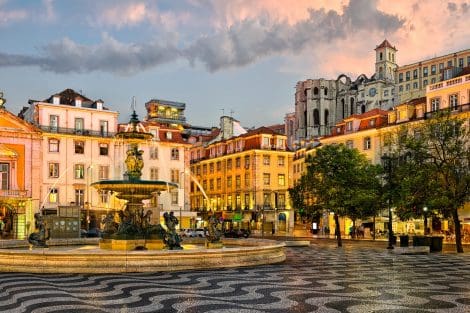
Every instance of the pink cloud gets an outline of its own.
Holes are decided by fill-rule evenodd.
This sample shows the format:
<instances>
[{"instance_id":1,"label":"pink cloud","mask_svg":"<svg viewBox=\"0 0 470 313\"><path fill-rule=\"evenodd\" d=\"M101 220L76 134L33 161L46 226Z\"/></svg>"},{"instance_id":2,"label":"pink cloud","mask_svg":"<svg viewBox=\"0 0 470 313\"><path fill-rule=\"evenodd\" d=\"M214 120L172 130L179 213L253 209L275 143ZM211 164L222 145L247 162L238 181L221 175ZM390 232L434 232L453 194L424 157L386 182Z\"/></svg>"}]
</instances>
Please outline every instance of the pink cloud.
<instances>
[{"instance_id":1,"label":"pink cloud","mask_svg":"<svg viewBox=\"0 0 470 313\"><path fill-rule=\"evenodd\" d=\"M1 7L8 1L0 1L0 26L2 25L6 25L11 23L26 19L28 17L28 13L24 10L8 10Z\"/></svg>"}]
</instances>

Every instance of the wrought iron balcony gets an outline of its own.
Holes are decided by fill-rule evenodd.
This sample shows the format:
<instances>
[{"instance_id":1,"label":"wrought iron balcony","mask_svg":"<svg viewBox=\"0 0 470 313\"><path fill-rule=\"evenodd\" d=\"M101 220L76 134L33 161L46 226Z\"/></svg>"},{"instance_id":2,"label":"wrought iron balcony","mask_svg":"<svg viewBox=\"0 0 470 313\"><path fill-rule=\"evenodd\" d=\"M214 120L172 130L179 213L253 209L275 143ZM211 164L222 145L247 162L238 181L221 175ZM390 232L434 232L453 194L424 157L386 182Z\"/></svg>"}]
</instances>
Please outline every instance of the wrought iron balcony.
<instances>
[{"instance_id":1,"label":"wrought iron balcony","mask_svg":"<svg viewBox=\"0 0 470 313\"><path fill-rule=\"evenodd\" d=\"M45 132L49 133L68 134L83 136L99 137L110 138L114 136L116 134L113 132L105 131L101 131L85 129L68 128L49 126L43 125L39 125L39 128Z\"/></svg>"},{"instance_id":2,"label":"wrought iron balcony","mask_svg":"<svg viewBox=\"0 0 470 313\"><path fill-rule=\"evenodd\" d=\"M459 105L453 108L445 108L429 112L427 112L424 114L424 118L427 119L432 118L432 116L436 114L438 112L443 112L448 111L452 114L457 114L462 112L466 112L470 111L470 103L466 103L466 104Z\"/></svg>"}]
</instances>

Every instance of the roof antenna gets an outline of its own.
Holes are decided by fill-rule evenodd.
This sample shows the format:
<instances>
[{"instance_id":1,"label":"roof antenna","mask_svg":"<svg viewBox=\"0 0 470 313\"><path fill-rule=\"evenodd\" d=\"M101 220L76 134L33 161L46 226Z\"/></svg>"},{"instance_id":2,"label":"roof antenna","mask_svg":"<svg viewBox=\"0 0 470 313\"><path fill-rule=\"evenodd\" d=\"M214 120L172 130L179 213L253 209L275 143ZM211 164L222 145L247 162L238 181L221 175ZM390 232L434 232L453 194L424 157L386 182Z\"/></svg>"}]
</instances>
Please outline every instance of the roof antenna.
<instances>
[{"instance_id":1,"label":"roof antenna","mask_svg":"<svg viewBox=\"0 0 470 313\"><path fill-rule=\"evenodd\" d=\"M222 112L222 116L226 115L225 114L225 111L223 107L222 109L220 109Z\"/></svg>"},{"instance_id":2,"label":"roof antenna","mask_svg":"<svg viewBox=\"0 0 470 313\"><path fill-rule=\"evenodd\" d=\"M135 110L136 104L136 100L134 95L132 98L132 102L131 107L134 112Z\"/></svg>"},{"instance_id":3,"label":"roof antenna","mask_svg":"<svg viewBox=\"0 0 470 313\"><path fill-rule=\"evenodd\" d=\"M233 118L233 113L235 113L232 108L230 111L230 117Z\"/></svg>"}]
</instances>

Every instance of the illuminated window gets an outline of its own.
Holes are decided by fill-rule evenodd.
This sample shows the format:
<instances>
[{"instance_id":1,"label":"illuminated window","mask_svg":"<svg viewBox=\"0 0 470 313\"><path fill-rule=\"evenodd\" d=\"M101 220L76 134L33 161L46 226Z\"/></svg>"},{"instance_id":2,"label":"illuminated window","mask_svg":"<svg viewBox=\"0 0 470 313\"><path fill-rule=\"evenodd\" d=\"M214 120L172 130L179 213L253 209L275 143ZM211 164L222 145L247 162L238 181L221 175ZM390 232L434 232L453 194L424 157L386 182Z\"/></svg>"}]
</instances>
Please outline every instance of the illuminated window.
<instances>
[{"instance_id":1,"label":"illuminated window","mask_svg":"<svg viewBox=\"0 0 470 313\"><path fill-rule=\"evenodd\" d=\"M59 143L60 143L58 139L49 139L49 152L59 152Z\"/></svg>"},{"instance_id":2,"label":"illuminated window","mask_svg":"<svg viewBox=\"0 0 470 313\"><path fill-rule=\"evenodd\" d=\"M75 153L78 154L84 154L84 143L85 145L84 141L76 141L74 142L75 148Z\"/></svg>"},{"instance_id":3,"label":"illuminated window","mask_svg":"<svg viewBox=\"0 0 470 313\"><path fill-rule=\"evenodd\" d=\"M370 150L371 148L371 139L370 137L366 137L365 139L364 137L364 150Z\"/></svg>"},{"instance_id":4,"label":"illuminated window","mask_svg":"<svg viewBox=\"0 0 470 313\"><path fill-rule=\"evenodd\" d=\"M173 148L171 151L171 159L174 160L179 160L179 149L177 148Z\"/></svg>"},{"instance_id":5,"label":"illuminated window","mask_svg":"<svg viewBox=\"0 0 470 313\"><path fill-rule=\"evenodd\" d=\"M264 185L270 185L270 174L268 173L263 173L263 179Z\"/></svg>"},{"instance_id":6,"label":"illuminated window","mask_svg":"<svg viewBox=\"0 0 470 313\"><path fill-rule=\"evenodd\" d=\"M99 178L100 180L104 180L109 179L109 166L107 165L103 165L99 166Z\"/></svg>"},{"instance_id":7,"label":"illuminated window","mask_svg":"<svg viewBox=\"0 0 470 313\"><path fill-rule=\"evenodd\" d=\"M74 175L75 179L84 179L84 165L82 164L75 164L74 169Z\"/></svg>"},{"instance_id":8,"label":"illuminated window","mask_svg":"<svg viewBox=\"0 0 470 313\"><path fill-rule=\"evenodd\" d=\"M278 174L278 185L281 186L285 186L285 174Z\"/></svg>"},{"instance_id":9,"label":"illuminated window","mask_svg":"<svg viewBox=\"0 0 470 313\"><path fill-rule=\"evenodd\" d=\"M59 163L49 163L49 177L52 178L58 178L59 176Z\"/></svg>"},{"instance_id":10,"label":"illuminated window","mask_svg":"<svg viewBox=\"0 0 470 313\"><path fill-rule=\"evenodd\" d=\"M56 188L51 188L49 192L49 196L48 197L49 203L58 203L58 189Z\"/></svg>"},{"instance_id":11,"label":"illuminated window","mask_svg":"<svg viewBox=\"0 0 470 313\"><path fill-rule=\"evenodd\" d=\"M108 144L104 143L100 143L99 146L99 151L100 155L104 156L108 155Z\"/></svg>"}]
</instances>

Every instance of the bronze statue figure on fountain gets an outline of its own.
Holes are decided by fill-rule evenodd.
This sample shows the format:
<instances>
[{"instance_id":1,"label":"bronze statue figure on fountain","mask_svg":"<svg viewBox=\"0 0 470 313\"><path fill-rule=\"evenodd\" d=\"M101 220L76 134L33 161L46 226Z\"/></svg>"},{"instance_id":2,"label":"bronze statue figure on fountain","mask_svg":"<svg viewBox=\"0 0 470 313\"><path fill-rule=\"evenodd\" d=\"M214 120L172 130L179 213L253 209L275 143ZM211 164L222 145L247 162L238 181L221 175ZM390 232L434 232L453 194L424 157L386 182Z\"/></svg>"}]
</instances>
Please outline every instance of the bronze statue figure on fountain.
<instances>
[{"instance_id":1,"label":"bronze statue figure on fountain","mask_svg":"<svg viewBox=\"0 0 470 313\"><path fill-rule=\"evenodd\" d=\"M44 220L44 217L39 213L35 213L34 215L35 221L35 225L36 231L30 234L28 238L28 242L33 246L46 248L47 246L46 241L50 238L50 234L49 229L46 229L46 224Z\"/></svg>"},{"instance_id":2,"label":"bronze statue figure on fountain","mask_svg":"<svg viewBox=\"0 0 470 313\"><path fill-rule=\"evenodd\" d=\"M139 150L137 145L133 145L127 152L127 156L125 162L127 167L127 171L126 173L129 179L132 180L139 180L142 175L142 169L144 165L143 158L142 159L143 150Z\"/></svg>"},{"instance_id":3,"label":"bronze statue figure on fountain","mask_svg":"<svg viewBox=\"0 0 470 313\"><path fill-rule=\"evenodd\" d=\"M221 231L217 228L220 223L219 218L218 220L214 213L209 217L208 224L208 235L206 236L206 240L210 243L219 243L220 241L221 235Z\"/></svg>"},{"instance_id":4,"label":"bronze statue figure on fountain","mask_svg":"<svg viewBox=\"0 0 470 313\"><path fill-rule=\"evenodd\" d=\"M167 230L163 240L168 250L179 250L183 249L180 244L181 244L181 237L177 234L176 229L176 225L178 225L178 220L174 214L173 212L168 213L167 211L163 214Z\"/></svg>"}]
</instances>

